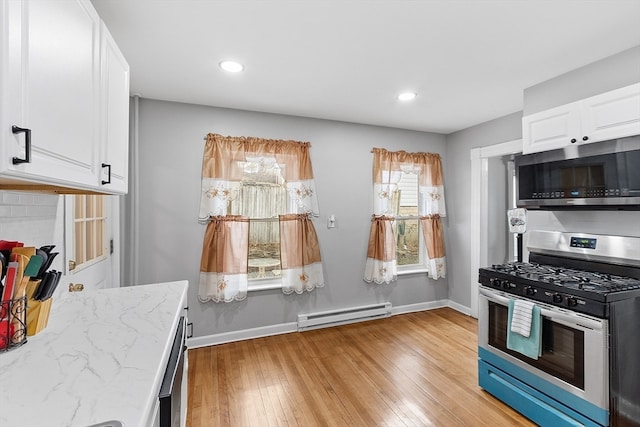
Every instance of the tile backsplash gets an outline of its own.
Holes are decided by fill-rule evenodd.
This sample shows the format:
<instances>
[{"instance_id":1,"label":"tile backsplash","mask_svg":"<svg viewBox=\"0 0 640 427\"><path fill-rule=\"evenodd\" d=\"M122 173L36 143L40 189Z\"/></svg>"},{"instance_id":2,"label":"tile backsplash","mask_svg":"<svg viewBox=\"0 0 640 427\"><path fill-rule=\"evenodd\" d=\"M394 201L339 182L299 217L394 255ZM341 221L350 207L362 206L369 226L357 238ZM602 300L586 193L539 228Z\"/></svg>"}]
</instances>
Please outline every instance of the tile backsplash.
<instances>
[{"instance_id":1,"label":"tile backsplash","mask_svg":"<svg viewBox=\"0 0 640 427\"><path fill-rule=\"evenodd\" d=\"M64 196L28 192L0 191L0 240L15 240L22 241L26 245L39 247L43 245L56 244L56 250L62 252L64 240Z\"/></svg>"}]
</instances>

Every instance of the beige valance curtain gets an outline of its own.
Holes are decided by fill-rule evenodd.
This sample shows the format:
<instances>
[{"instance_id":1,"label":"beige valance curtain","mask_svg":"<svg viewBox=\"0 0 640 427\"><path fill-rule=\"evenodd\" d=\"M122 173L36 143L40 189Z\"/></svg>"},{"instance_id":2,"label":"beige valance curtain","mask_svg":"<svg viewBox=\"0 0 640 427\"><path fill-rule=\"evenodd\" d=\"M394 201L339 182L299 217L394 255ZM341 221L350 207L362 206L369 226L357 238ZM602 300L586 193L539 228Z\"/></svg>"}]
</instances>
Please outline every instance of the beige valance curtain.
<instances>
[{"instance_id":1,"label":"beige valance curtain","mask_svg":"<svg viewBox=\"0 0 640 427\"><path fill-rule=\"evenodd\" d=\"M317 236L310 216L318 213L317 200L309 151L311 143L285 140L275 140L247 137L232 137L215 134L207 134L202 164L201 199L198 220L207 224L201 260L199 297L201 301L227 302L245 299L248 287L248 274L249 218L230 210L231 203L239 196L246 168L257 165L276 166L282 176L286 193L286 207L278 218L280 225L280 253L282 270L280 278L284 293L302 293L324 285L321 260Z\"/></svg>"},{"instance_id":2,"label":"beige valance curtain","mask_svg":"<svg viewBox=\"0 0 640 427\"><path fill-rule=\"evenodd\" d=\"M374 206L364 279L369 282L382 283L389 283L397 278L396 245L392 227L394 211L391 202L403 173L412 173L418 175L418 210L427 250L427 262L430 278L445 277L446 271L444 240L441 217L446 216L441 158L439 154L429 153L410 153L403 151L392 152L381 148L373 148L373 178Z\"/></svg>"}]
</instances>

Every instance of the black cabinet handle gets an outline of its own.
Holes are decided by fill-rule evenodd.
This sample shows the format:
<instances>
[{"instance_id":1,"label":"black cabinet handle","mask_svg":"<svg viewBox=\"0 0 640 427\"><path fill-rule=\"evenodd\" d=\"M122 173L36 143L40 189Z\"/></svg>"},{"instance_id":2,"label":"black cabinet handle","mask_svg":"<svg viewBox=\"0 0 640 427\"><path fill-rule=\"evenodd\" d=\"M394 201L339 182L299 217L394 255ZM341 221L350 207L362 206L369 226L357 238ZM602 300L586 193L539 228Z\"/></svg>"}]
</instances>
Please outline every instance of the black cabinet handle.
<instances>
[{"instance_id":1,"label":"black cabinet handle","mask_svg":"<svg viewBox=\"0 0 640 427\"><path fill-rule=\"evenodd\" d=\"M31 130L26 128L21 128L13 124L12 129L13 134L25 133L25 158L12 157L12 161L14 165L19 164L26 163L30 163L31 157Z\"/></svg>"},{"instance_id":2,"label":"black cabinet handle","mask_svg":"<svg viewBox=\"0 0 640 427\"><path fill-rule=\"evenodd\" d=\"M572 143L576 143L574 142L578 141L574 138L572 138L570 142Z\"/></svg>"},{"instance_id":3,"label":"black cabinet handle","mask_svg":"<svg viewBox=\"0 0 640 427\"><path fill-rule=\"evenodd\" d=\"M107 170L108 180L103 180L101 181L102 185L109 184L111 183L111 166L110 164L102 163L102 168L105 168L106 166Z\"/></svg>"},{"instance_id":4,"label":"black cabinet handle","mask_svg":"<svg viewBox=\"0 0 640 427\"><path fill-rule=\"evenodd\" d=\"M588 136L584 136L582 139L584 141L586 141L590 138Z\"/></svg>"}]
</instances>

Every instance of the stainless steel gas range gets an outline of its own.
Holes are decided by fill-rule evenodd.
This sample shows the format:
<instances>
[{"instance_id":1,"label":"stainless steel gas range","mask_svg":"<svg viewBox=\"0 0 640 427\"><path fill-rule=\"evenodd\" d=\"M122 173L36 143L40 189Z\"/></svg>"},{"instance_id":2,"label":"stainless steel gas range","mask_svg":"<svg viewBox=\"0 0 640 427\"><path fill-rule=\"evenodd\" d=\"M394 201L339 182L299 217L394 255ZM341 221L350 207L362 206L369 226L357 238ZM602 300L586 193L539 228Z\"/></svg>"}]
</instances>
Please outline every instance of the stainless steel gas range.
<instances>
[{"instance_id":1,"label":"stainless steel gas range","mask_svg":"<svg viewBox=\"0 0 640 427\"><path fill-rule=\"evenodd\" d=\"M530 231L528 238L529 260L479 269L479 385L541 426L640 426L640 238L540 231ZM520 322L523 308L526 314L526 334L514 327L514 323Z\"/></svg>"}]
</instances>

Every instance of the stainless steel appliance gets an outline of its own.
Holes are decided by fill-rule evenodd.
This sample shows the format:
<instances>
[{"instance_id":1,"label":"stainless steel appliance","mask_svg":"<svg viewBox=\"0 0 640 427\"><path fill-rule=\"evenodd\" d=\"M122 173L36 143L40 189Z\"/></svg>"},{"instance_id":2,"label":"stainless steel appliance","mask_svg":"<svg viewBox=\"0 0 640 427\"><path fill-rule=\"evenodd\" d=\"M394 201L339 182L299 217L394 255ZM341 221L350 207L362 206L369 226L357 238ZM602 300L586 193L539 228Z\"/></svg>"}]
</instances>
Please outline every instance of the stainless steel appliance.
<instances>
[{"instance_id":1,"label":"stainless steel appliance","mask_svg":"<svg viewBox=\"0 0 640 427\"><path fill-rule=\"evenodd\" d=\"M530 209L577 208L640 209L640 139L640 135L614 140L568 147L560 149L514 157L517 181L517 206Z\"/></svg>"},{"instance_id":2,"label":"stainless steel appliance","mask_svg":"<svg viewBox=\"0 0 640 427\"><path fill-rule=\"evenodd\" d=\"M640 238L540 231L530 231L528 236L529 262L516 262L479 269L479 385L541 426L640 426ZM540 311L539 354L527 355L508 345L510 305L519 300L533 303Z\"/></svg>"},{"instance_id":3,"label":"stainless steel appliance","mask_svg":"<svg viewBox=\"0 0 640 427\"><path fill-rule=\"evenodd\" d=\"M186 351L186 317L180 317L180 318L162 383L159 394L159 427L180 427L185 425L186 409L186 389L185 391L186 378L183 378L187 356Z\"/></svg>"}]
</instances>

